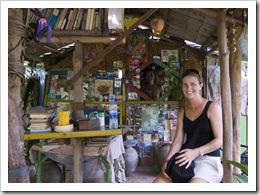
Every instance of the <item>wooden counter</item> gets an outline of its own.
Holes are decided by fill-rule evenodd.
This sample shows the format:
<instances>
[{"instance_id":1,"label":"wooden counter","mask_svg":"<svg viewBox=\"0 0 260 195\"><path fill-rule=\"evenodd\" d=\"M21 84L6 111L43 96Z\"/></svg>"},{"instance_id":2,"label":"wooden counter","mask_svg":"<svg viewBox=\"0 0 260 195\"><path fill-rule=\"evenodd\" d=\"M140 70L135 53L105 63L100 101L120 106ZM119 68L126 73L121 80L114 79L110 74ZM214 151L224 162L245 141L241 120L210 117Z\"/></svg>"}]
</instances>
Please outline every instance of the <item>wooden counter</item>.
<instances>
[{"instance_id":1,"label":"wooden counter","mask_svg":"<svg viewBox=\"0 0 260 195\"><path fill-rule=\"evenodd\" d=\"M34 133L25 133L24 136L24 140L32 140L49 139L56 139L74 138L93 137L107 136L116 135L122 135L124 134L124 130L122 129L117 129L113 130L93 130L81 131L63 132L52 132Z\"/></svg>"}]
</instances>

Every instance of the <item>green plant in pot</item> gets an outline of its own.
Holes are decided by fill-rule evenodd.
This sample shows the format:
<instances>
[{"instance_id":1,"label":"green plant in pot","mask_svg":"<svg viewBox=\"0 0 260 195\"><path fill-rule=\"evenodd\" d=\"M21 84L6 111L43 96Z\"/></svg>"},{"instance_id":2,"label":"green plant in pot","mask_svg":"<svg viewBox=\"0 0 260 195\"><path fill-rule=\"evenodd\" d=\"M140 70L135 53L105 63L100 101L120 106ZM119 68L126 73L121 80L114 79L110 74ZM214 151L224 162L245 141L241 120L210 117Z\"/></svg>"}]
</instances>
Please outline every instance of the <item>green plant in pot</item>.
<instances>
[{"instance_id":1,"label":"green plant in pot","mask_svg":"<svg viewBox=\"0 0 260 195\"><path fill-rule=\"evenodd\" d=\"M228 160L224 160L222 161L230 164L240 169L242 172L241 174L233 173L233 174L236 178L239 183L248 183L248 167L247 167L241 163L234 161Z\"/></svg>"}]
</instances>

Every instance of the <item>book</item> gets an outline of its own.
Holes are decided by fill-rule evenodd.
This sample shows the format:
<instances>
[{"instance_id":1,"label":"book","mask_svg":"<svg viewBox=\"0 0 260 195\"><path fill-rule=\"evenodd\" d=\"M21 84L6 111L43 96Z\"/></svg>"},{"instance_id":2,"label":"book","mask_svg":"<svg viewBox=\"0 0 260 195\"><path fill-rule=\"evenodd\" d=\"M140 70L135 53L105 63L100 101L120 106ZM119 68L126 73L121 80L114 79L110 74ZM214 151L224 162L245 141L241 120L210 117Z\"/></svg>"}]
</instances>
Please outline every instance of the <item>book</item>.
<instances>
[{"instance_id":1,"label":"book","mask_svg":"<svg viewBox=\"0 0 260 195\"><path fill-rule=\"evenodd\" d=\"M79 16L80 10L82 8L76 8L77 10L75 14L74 12L74 19L72 27L73 30L75 30Z\"/></svg>"},{"instance_id":2,"label":"book","mask_svg":"<svg viewBox=\"0 0 260 195\"><path fill-rule=\"evenodd\" d=\"M28 109L28 113L31 114L47 114L54 113L57 109L59 107L55 106L33 106L35 107L31 107Z\"/></svg>"},{"instance_id":3,"label":"book","mask_svg":"<svg viewBox=\"0 0 260 195\"><path fill-rule=\"evenodd\" d=\"M50 132L51 131L51 127L46 127L48 128L34 129L30 129L31 134L32 133L45 132ZM28 129L29 129L29 128L28 127Z\"/></svg>"},{"instance_id":4,"label":"book","mask_svg":"<svg viewBox=\"0 0 260 195\"><path fill-rule=\"evenodd\" d=\"M77 16L79 8L75 8L73 11L72 17L70 21L69 28L68 29L72 30Z\"/></svg>"},{"instance_id":5,"label":"book","mask_svg":"<svg viewBox=\"0 0 260 195\"><path fill-rule=\"evenodd\" d=\"M66 24L67 26L68 19L70 12L71 9L68 9L63 20L60 28L61 30L66 29Z\"/></svg>"},{"instance_id":6,"label":"book","mask_svg":"<svg viewBox=\"0 0 260 195\"><path fill-rule=\"evenodd\" d=\"M30 119L30 123L32 124L39 123L48 123L52 121L54 119L52 118L32 118L34 119Z\"/></svg>"},{"instance_id":7,"label":"book","mask_svg":"<svg viewBox=\"0 0 260 195\"><path fill-rule=\"evenodd\" d=\"M36 126L38 125L31 125L27 128L30 129L46 129L52 126L50 125L52 124L44 124L40 125Z\"/></svg>"},{"instance_id":8,"label":"book","mask_svg":"<svg viewBox=\"0 0 260 195\"><path fill-rule=\"evenodd\" d=\"M48 20L49 21L54 9L55 8L48 8L45 16Z\"/></svg>"},{"instance_id":9,"label":"book","mask_svg":"<svg viewBox=\"0 0 260 195\"><path fill-rule=\"evenodd\" d=\"M88 8L88 11L86 21L86 29L84 30L89 30L90 24L91 15L92 9L90 8Z\"/></svg>"},{"instance_id":10,"label":"book","mask_svg":"<svg viewBox=\"0 0 260 195\"><path fill-rule=\"evenodd\" d=\"M74 9L72 9L74 8L70 9L69 15L68 15L66 23L66 27L63 29L69 29L69 25L70 26L73 15Z\"/></svg>"},{"instance_id":11,"label":"book","mask_svg":"<svg viewBox=\"0 0 260 195\"><path fill-rule=\"evenodd\" d=\"M76 25L74 25L76 30L77 30L81 29L82 21L83 21L83 17L85 10L84 8L80 8L79 11L78 17Z\"/></svg>"},{"instance_id":12,"label":"book","mask_svg":"<svg viewBox=\"0 0 260 195\"><path fill-rule=\"evenodd\" d=\"M95 22L93 26L95 27L92 29L97 30L98 30L99 20L100 20L99 17L99 12L98 8L95 12L95 17L94 15L95 21Z\"/></svg>"},{"instance_id":13,"label":"book","mask_svg":"<svg viewBox=\"0 0 260 195\"><path fill-rule=\"evenodd\" d=\"M99 11L98 27L98 30L102 30L102 26L104 19L104 9L102 8L100 8Z\"/></svg>"},{"instance_id":14,"label":"book","mask_svg":"<svg viewBox=\"0 0 260 195\"><path fill-rule=\"evenodd\" d=\"M81 30L85 30L86 28L86 22L88 9L84 9L84 14L82 19L82 23L80 28Z\"/></svg>"},{"instance_id":15,"label":"book","mask_svg":"<svg viewBox=\"0 0 260 195\"><path fill-rule=\"evenodd\" d=\"M90 20L89 29L87 30L93 30L93 25L95 10L95 8L92 8L91 11L91 15Z\"/></svg>"},{"instance_id":16,"label":"book","mask_svg":"<svg viewBox=\"0 0 260 195\"><path fill-rule=\"evenodd\" d=\"M60 9L54 8L56 9L54 9L49 21L51 28L53 28L55 24L57 19L60 12Z\"/></svg>"},{"instance_id":17,"label":"book","mask_svg":"<svg viewBox=\"0 0 260 195\"><path fill-rule=\"evenodd\" d=\"M54 117L54 113L49 114L47 113L38 113L36 114L35 112L34 114L30 114L30 119L48 119Z\"/></svg>"},{"instance_id":18,"label":"book","mask_svg":"<svg viewBox=\"0 0 260 195\"><path fill-rule=\"evenodd\" d=\"M54 26L54 29L60 29L62 25L62 23L64 19L67 12L68 8L63 8L62 10L61 8L60 14L59 14L56 22Z\"/></svg>"}]
</instances>

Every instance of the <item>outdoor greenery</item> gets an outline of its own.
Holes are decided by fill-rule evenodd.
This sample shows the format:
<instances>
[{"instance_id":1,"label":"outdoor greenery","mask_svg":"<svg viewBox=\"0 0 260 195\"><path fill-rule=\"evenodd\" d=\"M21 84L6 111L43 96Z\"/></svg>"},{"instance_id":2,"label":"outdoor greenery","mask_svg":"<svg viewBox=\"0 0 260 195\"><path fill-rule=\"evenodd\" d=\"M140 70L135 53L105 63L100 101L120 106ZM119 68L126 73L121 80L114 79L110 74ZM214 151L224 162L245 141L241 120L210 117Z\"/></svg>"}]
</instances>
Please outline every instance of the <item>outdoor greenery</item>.
<instances>
[{"instance_id":1,"label":"outdoor greenery","mask_svg":"<svg viewBox=\"0 0 260 195\"><path fill-rule=\"evenodd\" d=\"M239 168L242 172L241 174L233 173L233 174L236 178L239 183L248 183L248 167L247 167L244 165L238 162L229 160L223 160L223 161L232 165Z\"/></svg>"}]
</instances>

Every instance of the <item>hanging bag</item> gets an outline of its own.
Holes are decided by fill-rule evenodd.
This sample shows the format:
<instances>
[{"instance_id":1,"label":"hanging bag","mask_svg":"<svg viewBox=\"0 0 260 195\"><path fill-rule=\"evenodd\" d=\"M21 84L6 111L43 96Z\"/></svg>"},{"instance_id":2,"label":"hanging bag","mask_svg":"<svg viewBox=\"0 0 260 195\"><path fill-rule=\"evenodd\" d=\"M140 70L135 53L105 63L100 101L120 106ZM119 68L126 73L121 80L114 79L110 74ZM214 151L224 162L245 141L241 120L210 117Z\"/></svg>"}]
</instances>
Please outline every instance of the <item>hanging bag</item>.
<instances>
[{"instance_id":1,"label":"hanging bag","mask_svg":"<svg viewBox=\"0 0 260 195\"><path fill-rule=\"evenodd\" d=\"M176 159L177 156L181 154L182 153L175 153L168 162L167 165L167 166L165 171L170 178L171 178L174 183L187 183L193 176L194 178L194 172L195 164L193 160L190 165L186 170L186 165L180 166L178 166L180 165L175 163ZM206 117L206 114L211 101L208 101L203 111L202 116L197 127L189 144L187 145L184 144L181 149L181 150L186 148L189 149L193 149L198 136L201 129L202 125L203 122Z\"/></svg>"}]
</instances>

